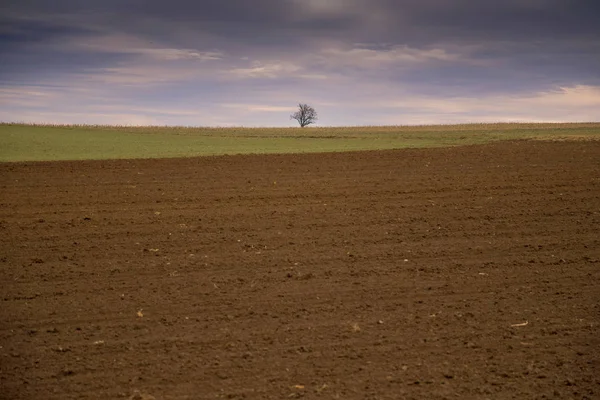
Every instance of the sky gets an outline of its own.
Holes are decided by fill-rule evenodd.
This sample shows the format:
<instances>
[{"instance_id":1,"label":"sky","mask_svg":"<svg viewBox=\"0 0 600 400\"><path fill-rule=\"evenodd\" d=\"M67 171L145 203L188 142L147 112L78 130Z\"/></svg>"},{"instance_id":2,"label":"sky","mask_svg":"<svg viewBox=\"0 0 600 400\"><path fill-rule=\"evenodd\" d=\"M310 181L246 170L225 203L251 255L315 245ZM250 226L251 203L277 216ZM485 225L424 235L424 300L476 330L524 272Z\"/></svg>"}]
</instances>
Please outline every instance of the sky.
<instances>
[{"instance_id":1,"label":"sky","mask_svg":"<svg viewBox=\"0 0 600 400\"><path fill-rule=\"evenodd\" d=\"M310 104L319 113L319 126L400 125L493 122L567 122L600 121L600 2L594 0L155 0L5 0L0 3L0 122L78 124L282 127L298 125L290 117L300 103Z\"/></svg>"}]
</instances>

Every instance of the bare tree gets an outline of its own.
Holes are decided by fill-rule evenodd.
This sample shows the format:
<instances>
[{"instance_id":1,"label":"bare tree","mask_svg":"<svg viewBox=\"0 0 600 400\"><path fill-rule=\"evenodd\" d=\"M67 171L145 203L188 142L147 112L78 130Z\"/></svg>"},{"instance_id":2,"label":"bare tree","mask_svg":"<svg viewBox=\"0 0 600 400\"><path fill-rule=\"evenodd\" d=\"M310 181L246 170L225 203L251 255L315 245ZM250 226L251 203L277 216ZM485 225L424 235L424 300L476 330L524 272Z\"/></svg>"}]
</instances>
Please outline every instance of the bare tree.
<instances>
[{"instance_id":1,"label":"bare tree","mask_svg":"<svg viewBox=\"0 0 600 400\"><path fill-rule=\"evenodd\" d=\"M294 119L298 121L298 122L302 128L316 122L318 118L317 117L317 113L314 108L306 104L299 103L299 110L290 116L290 119Z\"/></svg>"}]
</instances>

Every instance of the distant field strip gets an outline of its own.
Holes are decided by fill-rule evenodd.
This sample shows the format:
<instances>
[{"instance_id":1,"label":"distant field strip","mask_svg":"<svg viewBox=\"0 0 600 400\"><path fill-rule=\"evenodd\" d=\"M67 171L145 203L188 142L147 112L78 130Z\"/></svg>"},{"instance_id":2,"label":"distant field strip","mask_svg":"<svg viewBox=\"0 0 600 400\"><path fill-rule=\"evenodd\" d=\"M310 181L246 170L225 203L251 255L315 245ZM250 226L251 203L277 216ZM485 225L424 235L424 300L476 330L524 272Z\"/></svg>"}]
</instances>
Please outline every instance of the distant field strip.
<instances>
[{"instance_id":1,"label":"distant field strip","mask_svg":"<svg viewBox=\"0 0 600 400\"><path fill-rule=\"evenodd\" d=\"M545 140L600 140L600 123L546 124L525 124L500 123L492 124L437 125L425 126L397 126L298 128L199 128L177 127L142 127L0 124L0 162L105 159L162 158L234 154L333 152L426 147L442 147L485 143L502 140L532 139Z\"/></svg>"}]
</instances>

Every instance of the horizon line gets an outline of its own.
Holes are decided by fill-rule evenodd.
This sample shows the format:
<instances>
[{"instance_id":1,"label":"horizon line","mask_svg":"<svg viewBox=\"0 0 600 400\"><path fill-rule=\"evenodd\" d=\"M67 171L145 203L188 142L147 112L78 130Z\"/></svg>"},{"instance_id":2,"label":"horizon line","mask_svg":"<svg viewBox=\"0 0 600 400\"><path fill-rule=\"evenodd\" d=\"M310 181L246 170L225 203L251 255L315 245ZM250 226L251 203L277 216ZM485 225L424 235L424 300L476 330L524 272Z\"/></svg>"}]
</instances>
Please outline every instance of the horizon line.
<instances>
[{"instance_id":1,"label":"horizon line","mask_svg":"<svg viewBox=\"0 0 600 400\"><path fill-rule=\"evenodd\" d=\"M600 121L580 121L558 122L538 121L534 122L528 121L514 121L480 122L445 123L417 124L376 125L336 125L308 126L303 128L298 126L253 126L233 125L229 126L207 125L141 125L97 124L85 123L81 124L75 123L38 123L7 121L0 121L0 126L19 126L69 128L69 127L86 128L154 128L183 129L299 129L333 129L356 128L392 128L415 127L440 127L463 126L479 126L502 125L589 125L600 124Z\"/></svg>"}]
</instances>

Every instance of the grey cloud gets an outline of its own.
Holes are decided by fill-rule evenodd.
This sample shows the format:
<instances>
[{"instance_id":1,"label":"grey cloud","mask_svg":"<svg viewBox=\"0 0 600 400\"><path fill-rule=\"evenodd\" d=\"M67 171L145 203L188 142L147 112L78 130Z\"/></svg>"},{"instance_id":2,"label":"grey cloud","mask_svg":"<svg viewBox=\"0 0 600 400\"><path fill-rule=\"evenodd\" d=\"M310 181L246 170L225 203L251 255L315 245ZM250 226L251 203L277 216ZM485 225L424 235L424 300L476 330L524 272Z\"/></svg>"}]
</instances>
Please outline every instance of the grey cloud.
<instances>
[{"instance_id":1,"label":"grey cloud","mask_svg":"<svg viewBox=\"0 0 600 400\"><path fill-rule=\"evenodd\" d=\"M452 39L457 40L549 40L568 37L578 37L582 35L600 35L600 27L597 23L597 17L600 13L600 6L595 0L574 0L570 1L544 0L526 1L522 0L500 1L464 0L447 1L443 0L421 0L417 2L397 2L389 0L386 4L395 31L427 40L436 41Z\"/></svg>"},{"instance_id":2,"label":"grey cloud","mask_svg":"<svg viewBox=\"0 0 600 400\"><path fill-rule=\"evenodd\" d=\"M423 95L474 96L543 91L556 86L600 85L600 23L600 2L588 0L417 0L103 0L8 0L0 7L0 83L52 81L53 77L123 71L132 75L151 64L163 67L168 85L181 84L168 80L182 66L207 70L198 87L208 87L210 81L219 82L218 92L224 97L241 97L242 90L250 98L267 86L275 92L300 93L320 98L335 92L346 98L352 90L351 82L360 82L364 90L400 87ZM229 71L236 79L229 85L225 81ZM131 38L131 42L118 43L118 38ZM315 82L325 76L329 78L326 82ZM338 90L333 82L340 77ZM152 75L154 70L143 72Z\"/></svg>"},{"instance_id":3,"label":"grey cloud","mask_svg":"<svg viewBox=\"0 0 600 400\"><path fill-rule=\"evenodd\" d=\"M10 16L2 16L0 19L0 56L10 51L18 51L24 46L59 40L75 36L84 37L93 37L98 32L81 26L74 26L62 23L58 23L51 20L47 19L10 18Z\"/></svg>"},{"instance_id":4,"label":"grey cloud","mask_svg":"<svg viewBox=\"0 0 600 400\"><path fill-rule=\"evenodd\" d=\"M178 31L194 32L200 37L206 33L214 39L233 40L248 46L301 46L305 41L308 46L317 39L332 39L348 42L362 41L425 46L440 42L531 41L544 41L600 37L600 26L597 22L600 6L593 0L512 0L502 1L468 0L431 0L409 1L385 0L327 0L328 4L340 6L312 7L313 12L308 12L312 4L326 4L311 0L214 0L128 1L106 0L101 2L66 0L52 1L31 0L19 2L13 1L6 6L10 14L17 15L37 14L52 17L58 14L73 15L73 23L80 23L79 30L87 24L103 26L108 30L138 33L164 40L176 40ZM38 22L34 30L43 30L50 22ZM66 31L75 27L63 27ZM72 34L83 34L74 30Z\"/></svg>"}]
</instances>

